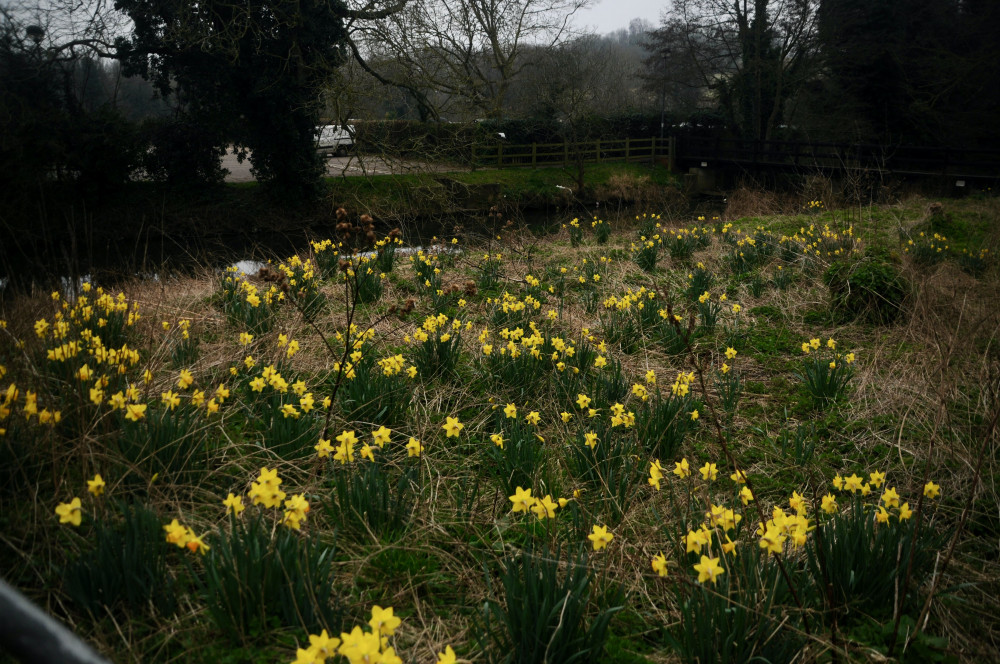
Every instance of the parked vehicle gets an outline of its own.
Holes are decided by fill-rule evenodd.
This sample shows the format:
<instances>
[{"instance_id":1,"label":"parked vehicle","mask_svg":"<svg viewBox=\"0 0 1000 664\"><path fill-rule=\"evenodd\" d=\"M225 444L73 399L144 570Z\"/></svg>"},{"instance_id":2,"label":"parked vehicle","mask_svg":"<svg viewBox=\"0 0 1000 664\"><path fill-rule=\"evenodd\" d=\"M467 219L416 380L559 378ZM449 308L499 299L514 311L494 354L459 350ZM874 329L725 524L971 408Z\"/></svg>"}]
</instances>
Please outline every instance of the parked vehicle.
<instances>
[{"instance_id":1,"label":"parked vehicle","mask_svg":"<svg viewBox=\"0 0 1000 664\"><path fill-rule=\"evenodd\" d=\"M342 126L334 125L316 126L316 152L325 157L332 155L337 156L344 156L354 144L354 127L350 125Z\"/></svg>"}]
</instances>

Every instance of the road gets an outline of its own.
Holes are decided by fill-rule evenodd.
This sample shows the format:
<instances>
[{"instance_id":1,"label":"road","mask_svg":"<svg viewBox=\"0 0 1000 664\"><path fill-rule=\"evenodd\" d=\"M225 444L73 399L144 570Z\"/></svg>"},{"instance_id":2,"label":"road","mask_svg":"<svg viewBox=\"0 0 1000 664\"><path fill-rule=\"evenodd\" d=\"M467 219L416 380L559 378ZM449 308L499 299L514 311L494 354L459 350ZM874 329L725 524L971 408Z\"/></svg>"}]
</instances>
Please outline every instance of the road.
<instances>
[{"instance_id":1,"label":"road","mask_svg":"<svg viewBox=\"0 0 1000 664\"><path fill-rule=\"evenodd\" d=\"M445 167L424 163L382 158L381 157L349 155L345 157L332 157L325 160L327 165L327 175L331 177L350 176L365 176L450 170ZM239 162L230 149L222 159L222 167L230 171L226 178L226 182L248 182L256 180L250 172L251 166L249 159Z\"/></svg>"}]
</instances>

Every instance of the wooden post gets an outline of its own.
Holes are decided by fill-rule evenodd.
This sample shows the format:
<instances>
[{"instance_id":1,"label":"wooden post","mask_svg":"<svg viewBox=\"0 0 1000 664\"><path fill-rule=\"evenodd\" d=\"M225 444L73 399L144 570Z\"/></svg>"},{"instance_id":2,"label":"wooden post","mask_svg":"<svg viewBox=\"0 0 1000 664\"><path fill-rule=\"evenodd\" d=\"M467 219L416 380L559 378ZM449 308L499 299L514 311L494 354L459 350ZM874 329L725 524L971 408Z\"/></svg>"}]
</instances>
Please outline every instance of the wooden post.
<instances>
[{"instance_id":1,"label":"wooden post","mask_svg":"<svg viewBox=\"0 0 1000 664\"><path fill-rule=\"evenodd\" d=\"M595 156L597 163L602 161L600 149L600 144L601 142L599 138L597 138L595 146Z\"/></svg>"},{"instance_id":2,"label":"wooden post","mask_svg":"<svg viewBox=\"0 0 1000 664\"><path fill-rule=\"evenodd\" d=\"M630 138L627 137L625 141L625 161L628 162L630 157Z\"/></svg>"},{"instance_id":3,"label":"wooden post","mask_svg":"<svg viewBox=\"0 0 1000 664\"><path fill-rule=\"evenodd\" d=\"M497 151L497 167L502 169L503 165L502 163L503 155L503 144L498 142Z\"/></svg>"},{"instance_id":4,"label":"wooden post","mask_svg":"<svg viewBox=\"0 0 1000 664\"><path fill-rule=\"evenodd\" d=\"M668 168L670 172L676 172L677 168L676 141L676 137L671 135L668 139L668 143L667 147L668 151L667 160Z\"/></svg>"},{"instance_id":5,"label":"wooden post","mask_svg":"<svg viewBox=\"0 0 1000 664\"><path fill-rule=\"evenodd\" d=\"M533 169L537 167L537 143L533 142L532 147L531 164Z\"/></svg>"},{"instance_id":6,"label":"wooden post","mask_svg":"<svg viewBox=\"0 0 1000 664\"><path fill-rule=\"evenodd\" d=\"M568 167L569 161L569 154L568 141L564 141L564 167Z\"/></svg>"}]
</instances>

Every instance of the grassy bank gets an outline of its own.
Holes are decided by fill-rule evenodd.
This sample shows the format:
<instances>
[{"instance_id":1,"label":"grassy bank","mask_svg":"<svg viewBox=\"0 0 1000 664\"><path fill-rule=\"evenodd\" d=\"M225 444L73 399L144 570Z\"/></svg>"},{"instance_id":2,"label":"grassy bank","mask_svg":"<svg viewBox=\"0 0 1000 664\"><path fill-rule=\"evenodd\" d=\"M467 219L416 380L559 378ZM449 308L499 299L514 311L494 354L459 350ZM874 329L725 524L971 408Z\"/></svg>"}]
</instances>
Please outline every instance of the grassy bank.
<instances>
[{"instance_id":1,"label":"grassy bank","mask_svg":"<svg viewBox=\"0 0 1000 664\"><path fill-rule=\"evenodd\" d=\"M19 278L80 274L114 268L127 274L157 271L164 265L179 268L256 256L278 257L301 249L305 237L326 237L336 223L335 212L338 207L372 214L381 233L400 226L416 241L457 225L476 226L495 213L516 221L528 215L591 209L598 200L617 208L667 201L674 207L683 206L683 198L666 168L631 164L600 164L587 167L586 191L581 198L564 188L573 186L573 176L563 169L520 169L335 178L327 180L328 191L318 202L274 201L257 183L229 184L214 189L177 191L154 183L132 183L112 198L81 199L67 188L25 193L19 204L9 206L0 217L0 231L4 238L0 255L0 275Z\"/></svg>"},{"instance_id":2,"label":"grassy bank","mask_svg":"<svg viewBox=\"0 0 1000 664\"><path fill-rule=\"evenodd\" d=\"M339 253L366 236L364 226L341 237L346 247L322 243L261 276L215 275L135 282L102 300L95 286L76 299L44 296L3 299L0 347L2 575L117 661L347 661L344 656L433 663L450 646L460 661L690 662L979 661L1000 657L996 425L1000 410L997 200L912 201L893 206L828 210L802 203L802 213L738 218L634 218L556 225L552 233L500 221L491 234L448 237L432 253L406 256L388 239L369 261L340 262Z\"/></svg>"}]
</instances>

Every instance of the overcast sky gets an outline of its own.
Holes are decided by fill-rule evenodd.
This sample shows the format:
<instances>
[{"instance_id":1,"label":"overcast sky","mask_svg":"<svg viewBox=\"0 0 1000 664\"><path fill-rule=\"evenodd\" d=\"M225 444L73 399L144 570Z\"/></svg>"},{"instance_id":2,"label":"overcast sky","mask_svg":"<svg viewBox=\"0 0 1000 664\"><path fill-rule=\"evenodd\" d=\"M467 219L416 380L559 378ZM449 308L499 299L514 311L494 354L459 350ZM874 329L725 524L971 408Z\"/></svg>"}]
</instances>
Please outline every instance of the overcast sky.
<instances>
[{"instance_id":1,"label":"overcast sky","mask_svg":"<svg viewBox=\"0 0 1000 664\"><path fill-rule=\"evenodd\" d=\"M655 25L659 24L661 11L669 6L668 0L598 0L593 6L578 13L576 22L579 27L590 27L600 34L606 33L622 28L627 28L630 21L635 18L643 18L649 20Z\"/></svg>"}]
</instances>

